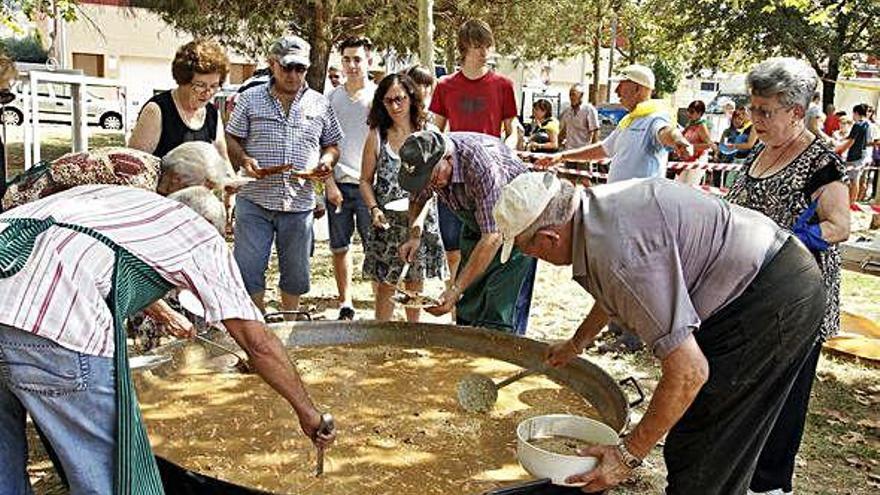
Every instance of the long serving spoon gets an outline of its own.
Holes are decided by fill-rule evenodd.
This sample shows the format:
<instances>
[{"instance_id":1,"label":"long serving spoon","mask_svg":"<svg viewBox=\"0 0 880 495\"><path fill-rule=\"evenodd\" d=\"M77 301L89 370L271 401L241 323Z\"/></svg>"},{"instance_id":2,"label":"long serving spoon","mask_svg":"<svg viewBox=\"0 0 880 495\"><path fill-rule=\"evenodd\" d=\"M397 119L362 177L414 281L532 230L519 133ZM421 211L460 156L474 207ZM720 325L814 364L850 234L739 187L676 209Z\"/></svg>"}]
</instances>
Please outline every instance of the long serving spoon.
<instances>
[{"instance_id":1,"label":"long serving spoon","mask_svg":"<svg viewBox=\"0 0 880 495\"><path fill-rule=\"evenodd\" d=\"M335 422L333 416L329 413L322 414L318 429L318 433L328 435L332 433L335 429ZM316 477L320 477L324 472L324 446L317 446Z\"/></svg>"}]
</instances>

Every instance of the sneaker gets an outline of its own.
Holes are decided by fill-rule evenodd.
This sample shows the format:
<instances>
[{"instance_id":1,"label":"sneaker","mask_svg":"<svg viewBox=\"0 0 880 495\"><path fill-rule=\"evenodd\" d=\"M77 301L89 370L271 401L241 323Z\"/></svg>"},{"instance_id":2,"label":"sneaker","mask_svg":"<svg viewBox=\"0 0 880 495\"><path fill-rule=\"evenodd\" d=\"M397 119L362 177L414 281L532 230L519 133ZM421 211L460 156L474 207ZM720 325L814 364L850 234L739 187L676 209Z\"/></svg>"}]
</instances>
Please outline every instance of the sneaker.
<instances>
[{"instance_id":1,"label":"sneaker","mask_svg":"<svg viewBox=\"0 0 880 495\"><path fill-rule=\"evenodd\" d=\"M338 320L347 320L349 321L354 319L355 315L355 310L351 307L345 306L339 309L339 313Z\"/></svg>"}]
</instances>

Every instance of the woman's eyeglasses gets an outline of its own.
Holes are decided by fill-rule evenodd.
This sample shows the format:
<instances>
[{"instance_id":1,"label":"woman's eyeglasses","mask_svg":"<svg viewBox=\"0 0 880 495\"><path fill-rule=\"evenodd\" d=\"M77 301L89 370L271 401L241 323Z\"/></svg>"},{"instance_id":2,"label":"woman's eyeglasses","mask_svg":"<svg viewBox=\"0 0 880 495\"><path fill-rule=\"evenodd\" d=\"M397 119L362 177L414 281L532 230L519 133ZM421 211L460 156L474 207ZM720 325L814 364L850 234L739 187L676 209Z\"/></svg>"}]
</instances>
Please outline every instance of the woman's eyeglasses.
<instances>
[{"instance_id":1,"label":"woman's eyeglasses","mask_svg":"<svg viewBox=\"0 0 880 495\"><path fill-rule=\"evenodd\" d=\"M771 109L760 108L760 107L749 106L748 108L753 118L756 119L765 121L771 119L776 112L780 110L787 110L791 108L791 106L782 106Z\"/></svg>"},{"instance_id":2,"label":"woman's eyeglasses","mask_svg":"<svg viewBox=\"0 0 880 495\"><path fill-rule=\"evenodd\" d=\"M212 92L216 92L220 90L221 86L218 84L214 84L210 85L206 83L199 81L190 83L194 91L200 93Z\"/></svg>"},{"instance_id":3,"label":"woman's eyeglasses","mask_svg":"<svg viewBox=\"0 0 880 495\"><path fill-rule=\"evenodd\" d=\"M386 106L401 105L409 99L408 95L402 95L394 97L387 97L382 100Z\"/></svg>"}]
</instances>

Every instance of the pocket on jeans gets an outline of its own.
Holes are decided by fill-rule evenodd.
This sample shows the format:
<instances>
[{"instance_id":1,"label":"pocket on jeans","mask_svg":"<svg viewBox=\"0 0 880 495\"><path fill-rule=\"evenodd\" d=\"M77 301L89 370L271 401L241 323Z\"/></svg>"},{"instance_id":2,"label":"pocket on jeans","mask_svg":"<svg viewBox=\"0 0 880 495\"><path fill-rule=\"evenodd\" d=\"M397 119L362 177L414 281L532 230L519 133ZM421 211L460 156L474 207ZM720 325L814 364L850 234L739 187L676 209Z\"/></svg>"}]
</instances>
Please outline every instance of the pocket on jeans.
<instances>
[{"instance_id":1,"label":"pocket on jeans","mask_svg":"<svg viewBox=\"0 0 880 495\"><path fill-rule=\"evenodd\" d=\"M89 369L88 356L69 350L51 345L33 344L21 344L5 342L0 353L0 364L4 368L3 372L10 388L48 395L64 395L86 389Z\"/></svg>"}]
</instances>

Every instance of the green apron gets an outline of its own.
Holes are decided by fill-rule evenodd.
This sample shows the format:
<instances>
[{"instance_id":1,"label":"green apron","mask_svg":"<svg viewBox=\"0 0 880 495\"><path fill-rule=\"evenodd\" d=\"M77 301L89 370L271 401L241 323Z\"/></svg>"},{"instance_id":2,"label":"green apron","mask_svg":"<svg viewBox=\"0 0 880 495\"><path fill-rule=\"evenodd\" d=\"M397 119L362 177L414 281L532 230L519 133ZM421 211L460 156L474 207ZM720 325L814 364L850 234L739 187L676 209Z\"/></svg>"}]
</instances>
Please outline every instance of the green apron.
<instances>
[{"instance_id":1,"label":"green apron","mask_svg":"<svg viewBox=\"0 0 880 495\"><path fill-rule=\"evenodd\" d=\"M484 273L471 283L456 306L456 323L481 327L493 328L511 333L515 331L517 300L522 286L529 271L532 260L514 247L509 260L503 265L500 261L500 249ZM460 238L461 259L460 267L466 266L474 248L482 236L479 226L472 211L455 211L456 216L463 222Z\"/></svg>"},{"instance_id":2,"label":"green apron","mask_svg":"<svg viewBox=\"0 0 880 495\"><path fill-rule=\"evenodd\" d=\"M117 412L115 495L160 495L164 493L159 473L140 413L128 361L124 319L154 302L166 294L173 287L148 265L100 233L80 226L57 222L51 217L45 220L25 218L1 220L10 226L0 234L0 278L7 278L20 271L31 255L38 236L52 226L70 229L95 238L113 250L115 254L113 284L107 302L114 318L116 406Z\"/></svg>"}]
</instances>

